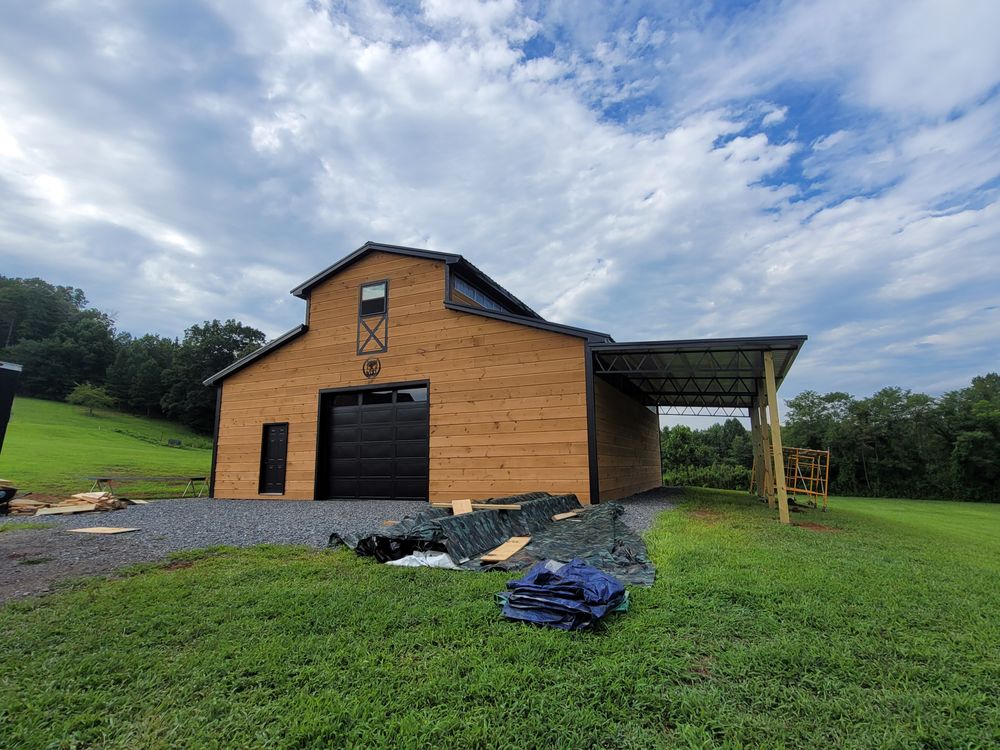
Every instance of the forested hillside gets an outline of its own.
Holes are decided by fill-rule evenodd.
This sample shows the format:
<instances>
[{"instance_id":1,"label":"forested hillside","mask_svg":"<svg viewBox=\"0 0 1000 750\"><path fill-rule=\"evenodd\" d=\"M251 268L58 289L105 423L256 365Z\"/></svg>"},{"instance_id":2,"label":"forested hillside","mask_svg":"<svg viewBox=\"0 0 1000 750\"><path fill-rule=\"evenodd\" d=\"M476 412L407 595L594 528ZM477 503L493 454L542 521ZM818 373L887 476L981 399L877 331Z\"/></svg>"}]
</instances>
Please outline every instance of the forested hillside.
<instances>
[{"instance_id":1,"label":"forested hillside","mask_svg":"<svg viewBox=\"0 0 1000 750\"><path fill-rule=\"evenodd\" d=\"M860 399L841 392L821 394L809 390L787 400L782 435L785 446L831 450L831 493L847 495L1000 501L1000 375L992 373L973 379L969 387L946 393L938 398L893 387L883 389L869 397ZM731 419L701 431L681 425L663 428L661 435L663 465L666 483L747 489L753 454L748 431L739 420Z\"/></svg>"},{"instance_id":2,"label":"forested hillside","mask_svg":"<svg viewBox=\"0 0 1000 750\"><path fill-rule=\"evenodd\" d=\"M179 340L150 334L138 337L116 330L115 322L108 314L89 306L83 289L53 285L39 278L23 279L0 276L0 359L16 362L25 366L18 394L62 401L78 386L86 384L102 390L119 409L146 416L165 416L206 434L213 429L215 391L202 385L202 380L265 343L264 333L234 320L213 320L190 326ZM95 403L102 401L92 388L85 391Z\"/></svg>"}]
</instances>

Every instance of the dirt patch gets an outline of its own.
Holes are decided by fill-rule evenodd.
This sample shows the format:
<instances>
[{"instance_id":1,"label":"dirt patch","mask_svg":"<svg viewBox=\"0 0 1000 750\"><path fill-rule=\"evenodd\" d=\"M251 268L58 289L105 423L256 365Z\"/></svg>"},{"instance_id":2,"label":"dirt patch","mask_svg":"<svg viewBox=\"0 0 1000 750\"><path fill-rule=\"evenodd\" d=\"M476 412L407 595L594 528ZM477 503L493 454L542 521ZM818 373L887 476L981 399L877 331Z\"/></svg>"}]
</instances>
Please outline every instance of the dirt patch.
<instances>
[{"instance_id":1,"label":"dirt patch","mask_svg":"<svg viewBox=\"0 0 1000 750\"><path fill-rule=\"evenodd\" d=\"M722 520L723 515L721 512L713 510L700 509L698 510L691 511L689 515L707 523L717 523Z\"/></svg>"},{"instance_id":2,"label":"dirt patch","mask_svg":"<svg viewBox=\"0 0 1000 750\"><path fill-rule=\"evenodd\" d=\"M164 564L159 567L163 570L174 570L190 568L194 565L194 562L190 560L176 560Z\"/></svg>"},{"instance_id":3,"label":"dirt patch","mask_svg":"<svg viewBox=\"0 0 1000 750\"><path fill-rule=\"evenodd\" d=\"M806 521L796 524L797 527L819 532L840 532L842 529L827 526L813 522Z\"/></svg>"}]
</instances>

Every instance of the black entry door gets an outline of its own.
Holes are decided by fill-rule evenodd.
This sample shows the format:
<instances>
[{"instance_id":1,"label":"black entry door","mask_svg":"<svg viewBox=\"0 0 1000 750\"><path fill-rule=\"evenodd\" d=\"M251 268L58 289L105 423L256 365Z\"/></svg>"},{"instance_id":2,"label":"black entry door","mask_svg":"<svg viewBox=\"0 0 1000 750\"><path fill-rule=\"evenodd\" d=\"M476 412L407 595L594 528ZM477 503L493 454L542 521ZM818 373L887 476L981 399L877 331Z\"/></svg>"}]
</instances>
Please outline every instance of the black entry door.
<instances>
[{"instance_id":1,"label":"black entry door","mask_svg":"<svg viewBox=\"0 0 1000 750\"><path fill-rule=\"evenodd\" d=\"M286 470L288 427L286 422L276 424L265 424L263 428L259 493L278 494L284 494Z\"/></svg>"},{"instance_id":2,"label":"black entry door","mask_svg":"<svg viewBox=\"0 0 1000 750\"><path fill-rule=\"evenodd\" d=\"M390 389L326 394L324 398L321 430L323 434L322 497L333 499L379 499L426 500L428 496L429 453L428 389L425 385Z\"/></svg>"}]
</instances>

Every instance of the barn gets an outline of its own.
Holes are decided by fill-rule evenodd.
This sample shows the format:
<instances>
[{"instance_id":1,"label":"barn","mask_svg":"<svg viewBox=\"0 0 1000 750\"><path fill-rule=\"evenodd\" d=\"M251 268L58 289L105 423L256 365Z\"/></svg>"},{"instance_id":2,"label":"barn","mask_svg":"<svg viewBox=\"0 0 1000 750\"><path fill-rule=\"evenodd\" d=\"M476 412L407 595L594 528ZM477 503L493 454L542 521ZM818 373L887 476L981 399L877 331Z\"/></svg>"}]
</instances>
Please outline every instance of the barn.
<instances>
[{"instance_id":1,"label":"barn","mask_svg":"<svg viewBox=\"0 0 1000 750\"><path fill-rule=\"evenodd\" d=\"M583 504L617 499L661 485L658 413L751 415L760 426L770 370L775 392L805 340L804 336L620 343L608 334L547 321L460 255L369 242L291 291L305 302L305 322L204 381L217 391L211 494L216 498L448 500L505 496L534 490L576 494ZM763 445L755 428L755 453Z\"/></svg>"}]
</instances>

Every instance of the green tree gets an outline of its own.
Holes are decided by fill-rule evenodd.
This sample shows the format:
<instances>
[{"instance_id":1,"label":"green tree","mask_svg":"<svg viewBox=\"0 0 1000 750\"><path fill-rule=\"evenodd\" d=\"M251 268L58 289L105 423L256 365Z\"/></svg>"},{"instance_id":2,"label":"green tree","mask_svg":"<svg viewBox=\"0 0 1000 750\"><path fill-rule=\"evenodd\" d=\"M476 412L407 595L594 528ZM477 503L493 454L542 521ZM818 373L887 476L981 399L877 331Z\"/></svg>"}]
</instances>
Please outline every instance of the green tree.
<instances>
[{"instance_id":1,"label":"green tree","mask_svg":"<svg viewBox=\"0 0 1000 750\"><path fill-rule=\"evenodd\" d=\"M265 336L261 331L231 319L223 323L215 320L192 326L186 330L184 339L174 353L172 365L164 375L166 390L161 400L161 406L165 414L197 430L208 433L212 430L214 423L215 391L204 386L203 381L241 357L254 351L264 344Z\"/></svg>"},{"instance_id":2,"label":"green tree","mask_svg":"<svg viewBox=\"0 0 1000 750\"><path fill-rule=\"evenodd\" d=\"M167 389L166 374L173 364L173 357L179 345L173 340L154 335L147 335L136 339L125 333L118 338L117 353L107 373L107 386L109 391L125 409L149 415L160 414L161 408L160 403Z\"/></svg>"},{"instance_id":3,"label":"green tree","mask_svg":"<svg viewBox=\"0 0 1000 750\"><path fill-rule=\"evenodd\" d=\"M92 385L88 383L83 383L76 386L68 395L66 399L68 403L80 406L87 408L90 416L94 416L94 409L111 409L114 405L114 400L107 392L104 388Z\"/></svg>"},{"instance_id":4,"label":"green tree","mask_svg":"<svg viewBox=\"0 0 1000 750\"><path fill-rule=\"evenodd\" d=\"M24 340L9 349L5 356L25 366L21 381L20 392L24 395L63 400L78 382L104 383L107 369L115 357L116 343L113 321L105 314L97 310L89 309L77 313L72 319L59 326L52 335L40 340Z\"/></svg>"},{"instance_id":5,"label":"green tree","mask_svg":"<svg viewBox=\"0 0 1000 750\"><path fill-rule=\"evenodd\" d=\"M38 341L53 335L59 327L71 321L88 304L84 292L74 287L55 286L38 278L11 278L0 276L0 348L9 348L22 341Z\"/></svg>"}]
</instances>

